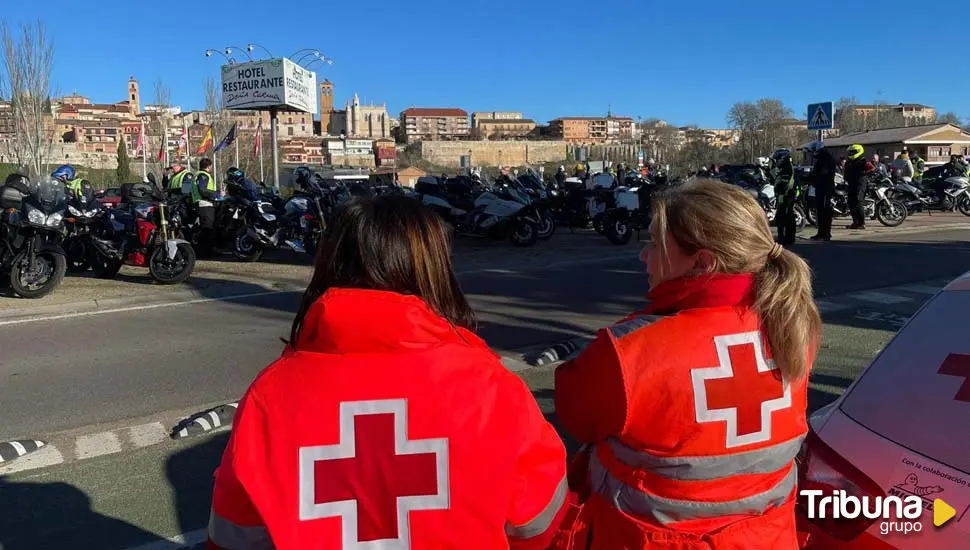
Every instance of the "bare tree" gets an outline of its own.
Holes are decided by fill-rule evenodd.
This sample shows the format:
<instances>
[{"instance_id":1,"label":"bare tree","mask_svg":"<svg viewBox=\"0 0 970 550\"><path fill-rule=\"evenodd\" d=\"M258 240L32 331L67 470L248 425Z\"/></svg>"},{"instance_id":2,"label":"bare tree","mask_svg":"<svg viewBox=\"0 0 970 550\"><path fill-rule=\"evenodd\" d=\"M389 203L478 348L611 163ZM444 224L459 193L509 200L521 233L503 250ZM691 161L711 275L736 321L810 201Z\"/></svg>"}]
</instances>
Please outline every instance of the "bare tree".
<instances>
[{"instance_id":1,"label":"bare tree","mask_svg":"<svg viewBox=\"0 0 970 550\"><path fill-rule=\"evenodd\" d=\"M22 24L18 34L5 23L0 26L0 40L3 50L3 63L14 122L14 133L9 145L11 154L21 166L29 166L34 176L47 172L55 138L55 126L53 118L51 99L54 94L51 83L51 76L54 58L52 42L48 39L44 24L39 21L34 24Z\"/></svg>"},{"instance_id":2,"label":"bare tree","mask_svg":"<svg viewBox=\"0 0 970 550\"><path fill-rule=\"evenodd\" d=\"M960 126L960 119L955 113L951 112L946 112L938 116L936 122L941 123L948 123Z\"/></svg>"},{"instance_id":3,"label":"bare tree","mask_svg":"<svg viewBox=\"0 0 970 550\"><path fill-rule=\"evenodd\" d=\"M149 120L147 133L152 136L158 136L156 140L146 139L144 154L149 155L149 163L156 172L160 174L171 160L170 154L159 155L163 146L167 152L168 127L171 123L169 114L171 101L171 91L160 78L154 82L154 112Z\"/></svg>"}]
</instances>

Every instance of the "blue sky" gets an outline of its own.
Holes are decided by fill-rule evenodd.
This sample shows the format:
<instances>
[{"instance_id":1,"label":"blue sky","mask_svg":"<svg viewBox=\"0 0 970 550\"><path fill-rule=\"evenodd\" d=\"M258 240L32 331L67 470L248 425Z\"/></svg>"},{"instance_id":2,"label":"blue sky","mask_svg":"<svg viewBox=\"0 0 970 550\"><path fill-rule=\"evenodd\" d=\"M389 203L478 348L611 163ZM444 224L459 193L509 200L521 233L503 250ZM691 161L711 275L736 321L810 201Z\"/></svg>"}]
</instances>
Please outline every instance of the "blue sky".
<instances>
[{"instance_id":1,"label":"blue sky","mask_svg":"<svg viewBox=\"0 0 970 550\"><path fill-rule=\"evenodd\" d=\"M925 103L970 118L970 69L966 63L965 16L953 3L882 1L876 10L869 2L817 1L805 6L758 0L637 1L633 0L468 0L297 2L278 0L123 2L119 0L19 2L7 0L0 16L13 24L40 18L55 35L55 84L61 93L79 92L98 102L123 101L129 74L141 82L143 102L153 99L153 82L161 77L172 90L174 102L190 109L204 106L203 78L219 76L217 60L203 56L204 49L257 42L281 56L304 47L316 47L336 61L330 66L315 65L319 77L333 80L338 105L357 92L364 102L386 102L393 116L408 106L460 107L466 110L515 110L542 122L558 116L604 115L610 106L616 115L663 118L674 123L723 128L725 111L737 101L777 96L801 116L807 103L854 95L864 102L876 101ZM914 9L925 20L924 32L913 18Z\"/></svg>"}]
</instances>

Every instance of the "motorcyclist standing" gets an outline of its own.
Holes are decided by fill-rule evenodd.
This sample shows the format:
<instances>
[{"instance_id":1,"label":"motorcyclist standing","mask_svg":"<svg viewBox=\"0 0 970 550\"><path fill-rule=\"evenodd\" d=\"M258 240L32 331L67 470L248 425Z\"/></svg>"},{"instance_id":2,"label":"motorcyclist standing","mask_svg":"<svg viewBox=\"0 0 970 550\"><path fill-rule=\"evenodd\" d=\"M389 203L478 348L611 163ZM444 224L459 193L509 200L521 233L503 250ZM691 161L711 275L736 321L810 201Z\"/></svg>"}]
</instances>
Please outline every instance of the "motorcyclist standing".
<instances>
[{"instance_id":1,"label":"motorcyclist standing","mask_svg":"<svg viewBox=\"0 0 970 550\"><path fill-rule=\"evenodd\" d=\"M789 245L795 243L796 228L795 205L798 191L794 179L794 168L791 151L787 149L777 149L772 156L772 161L774 172L773 181L777 207L775 218L775 223L778 231L777 242L783 245Z\"/></svg>"},{"instance_id":2,"label":"motorcyclist standing","mask_svg":"<svg viewBox=\"0 0 970 550\"><path fill-rule=\"evenodd\" d=\"M242 170L235 167L230 167L226 173L226 184L230 194L234 196L239 196L250 201L256 201L259 197L259 188L251 178L246 177Z\"/></svg>"},{"instance_id":3,"label":"motorcyclist standing","mask_svg":"<svg viewBox=\"0 0 970 550\"><path fill-rule=\"evenodd\" d=\"M557 184L560 189L563 188L567 175L564 166L560 165L554 177Z\"/></svg>"},{"instance_id":4,"label":"motorcyclist standing","mask_svg":"<svg viewBox=\"0 0 970 550\"><path fill-rule=\"evenodd\" d=\"M170 167L172 174L173 174L168 181L167 189L170 194L182 194L182 188L185 178L190 176L191 172L185 169L185 167L178 163L174 163Z\"/></svg>"},{"instance_id":5,"label":"motorcyclist standing","mask_svg":"<svg viewBox=\"0 0 970 550\"><path fill-rule=\"evenodd\" d=\"M65 188L65 192L69 195L75 197L81 197L83 179L77 176L75 169L69 164L59 166L54 172L52 172L51 177L62 182Z\"/></svg>"},{"instance_id":6,"label":"motorcyclist standing","mask_svg":"<svg viewBox=\"0 0 970 550\"><path fill-rule=\"evenodd\" d=\"M917 182L917 183L922 181L923 174L925 170L925 161L920 157L919 152L914 150L910 154L910 160L913 167L913 181Z\"/></svg>"},{"instance_id":7,"label":"motorcyclist standing","mask_svg":"<svg viewBox=\"0 0 970 550\"><path fill-rule=\"evenodd\" d=\"M832 209L832 200L835 188L836 162L832 155L824 146L822 142L812 142L806 149L815 157L810 177L815 193L815 206L817 214L817 233L810 239L817 241L831 241Z\"/></svg>"},{"instance_id":8,"label":"motorcyclist standing","mask_svg":"<svg viewBox=\"0 0 970 550\"><path fill-rule=\"evenodd\" d=\"M906 183L911 183L915 171L912 163L909 157L908 152L904 150L894 162L893 166L896 177Z\"/></svg>"},{"instance_id":9,"label":"motorcyclist standing","mask_svg":"<svg viewBox=\"0 0 970 550\"><path fill-rule=\"evenodd\" d=\"M192 188L192 201L196 208L199 225L199 236L198 247L201 255L211 255L214 247L215 211L214 201L217 193L217 187L211 172L213 162L207 158L203 158L199 164L200 169L195 178L195 184Z\"/></svg>"},{"instance_id":10,"label":"motorcyclist standing","mask_svg":"<svg viewBox=\"0 0 970 550\"><path fill-rule=\"evenodd\" d=\"M854 144L847 148L847 159L844 171L845 180L848 186L848 203L853 221L847 228L852 229L865 229L864 199L867 185L866 180L867 175L875 172L876 166L864 158L864 148L858 144Z\"/></svg>"}]
</instances>

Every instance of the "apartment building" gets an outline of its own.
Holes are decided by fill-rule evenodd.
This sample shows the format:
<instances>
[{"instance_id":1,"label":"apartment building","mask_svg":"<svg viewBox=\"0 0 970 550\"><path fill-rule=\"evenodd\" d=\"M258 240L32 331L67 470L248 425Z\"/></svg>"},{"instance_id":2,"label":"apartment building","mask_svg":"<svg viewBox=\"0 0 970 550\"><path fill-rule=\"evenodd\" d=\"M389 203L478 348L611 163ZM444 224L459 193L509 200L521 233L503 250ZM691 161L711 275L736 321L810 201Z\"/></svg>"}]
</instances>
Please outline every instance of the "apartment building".
<instances>
[{"instance_id":1,"label":"apartment building","mask_svg":"<svg viewBox=\"0 0 970 550\"><path fill-rule=\"evenodd\" d=\"M629 117L620 117L608 116L606 117L562 117L550 121L550 132L555 137L574 144L614 143L634 139L634 120Z\"/></svg>"},{"instance_id":2,"label":"apartment building","mask_svg":"<svg viewBox=\"0 0 970 550\"><path fill-rule=\"evenodd\" d=\"M469 117L466 111L456 108L410 108L401 112L400 116L401 132L406 143L411 143L423 140L449 140L466 139L469 135Z\"/></svg>"},{"instance_id":3,"label":"apartment building","mask_svg":"<svg viewBox=\"0 0 970 550\"><path fill-rule=\"evenodd\" d=\"M477 128L479 121L486 120L492 121L495 120L506 120L523 119L523 113L519 112L512 112L497 111L493 112L472 112L472 128Z\"/></svg>"}]
</instances>

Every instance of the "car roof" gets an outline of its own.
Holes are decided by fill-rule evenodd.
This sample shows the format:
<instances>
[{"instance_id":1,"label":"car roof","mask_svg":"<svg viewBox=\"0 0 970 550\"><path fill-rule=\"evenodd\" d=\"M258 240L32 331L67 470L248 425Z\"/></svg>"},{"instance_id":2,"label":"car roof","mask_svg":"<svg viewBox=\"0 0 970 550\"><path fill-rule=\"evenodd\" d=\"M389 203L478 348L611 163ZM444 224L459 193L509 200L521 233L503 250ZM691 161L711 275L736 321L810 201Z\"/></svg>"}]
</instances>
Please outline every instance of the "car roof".
<instances>
[{"instance_id":1,"label":"car roof","mask_svg":"<svg viewBox=\"0 0 970 550\"><path fill-rule=\"evenodd\" d=\"M948 466L970 474L970 440L966 430L970 422L970 281L970 271L954 280L927 302L896 335L847 392L840 405L842 412L870 430L896 443Z\"/></svg>"}]
</instances>

